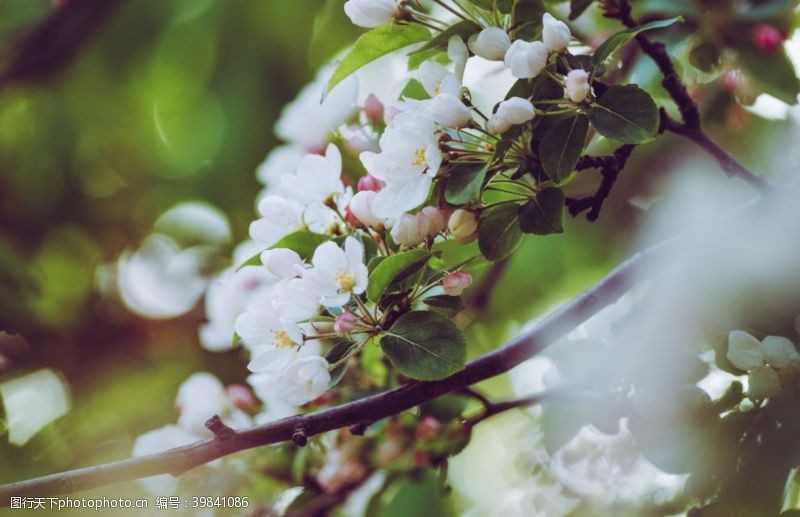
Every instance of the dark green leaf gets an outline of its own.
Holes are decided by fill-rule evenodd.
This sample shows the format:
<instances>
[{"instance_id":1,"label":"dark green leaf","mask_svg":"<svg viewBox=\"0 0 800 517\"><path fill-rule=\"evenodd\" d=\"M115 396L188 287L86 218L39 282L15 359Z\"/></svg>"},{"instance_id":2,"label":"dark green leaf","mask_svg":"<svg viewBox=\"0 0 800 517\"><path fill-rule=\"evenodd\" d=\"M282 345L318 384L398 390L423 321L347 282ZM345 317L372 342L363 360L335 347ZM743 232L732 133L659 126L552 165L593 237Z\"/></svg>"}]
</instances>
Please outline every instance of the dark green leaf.
<instances>
[{"instance_id":1,"label":"dark green leaf","mask_svg":"<svg viewBox=\"0 0 800 517\"><path fill-rule=\"evenodd\" d=\"M411 23L409 24L388 24L375 28L360 36L352 48L339 64L333 74L328 84L326 92L330 92L338 83L365 65L383 56L416 43L427 41L430 37L430 32L424 27L418 24Z\"/></svg>"},{"instance_id":2,"label":"dark green leaf","mask_svg":"<svg viewBox=\"0 0 800 517\"><path fill-rule=\"evenodd\" d=\"M301 230L292 233L284 237L268 249L275 249L286 248L294 251L304 259L310 259L318 246L326 241L330 240L330 236L316 233L305 230Z\"/></svg>"},{"instance_id":3,"label":"dark green leaf","mask_svg":"<svg viewBox=\"0 0 800 517\"><path fill-rule=\"evenodd\" d=\"M580 114L560 121L546 132L539 146L539 155L541 164L545 172L554 182L559 183L570 175L574 170L577 162L584 148L589 126L589 119L584 115Z\"/></svg>"},{"instance_id":4,"label":"dark green leaf","mask_svg":"<svg viewBox=\"0 0 800 517\"><path fill-rule=\"evenodd\" d=\"M542 0L517 0L513 8L514 14L514 36L518 39L523 39L529 41L540 38L542 30L542 18L546 10Z\"/></svg>"},{"instance_id":5,"label":"dark green leaf","mask_svg":"<svg viewBox=\"0 0 800 517\"><path fill-rule=\"evenodd\" d=\"M719 49L712 42L704 41L695 46L691 51L689 57L690 63L697 68L706 72L711 72L715 67L719 65L721 57Z\"/></svg>"},{"instance_id":6,"label":"dark green leaf","mask_svg":"<svg viewBox=\"0 0 800 517\"><path fill-rule=\"evenodd\" d=\"M481 186L486 176L490 164L483 162L459 164L453 167L447 179L445 189L444 195L447 202L453 205L463 205L477 199L479 195Z\"/></svg>"},{"instance_id":7,"label":"dark green leaf","mask_svg":"<svg viewBox=\"0 0 800 517\"><path fill-rule=\"evenodd\" d=\"M545 100L554 100L564 98L564 89L559 83L549 76L545 74L541 74L530 81L530 99L534 101Z\"/></svg>"},{"instance_id":8,"label":"dark green leaf","mask_svg":"<svg viewBox=\"0 0 800 517\"><path fill-rule=\"evenodd\" d=\"M800 91L800 84L793 64L783 49L773 52L761 52L748 46L739 49L739 57L749 76L757 82L765 92L791 105L797 104L797 96Z\"/></svg>"},{"instance_id":9,"label":"dark green leaf","mask_svg":"<svg viewBox=\"0 0 800 517\"><path fill-rule=\"evenodd\" d=\"M645 31L654 29L667 27L677 22L682 21L682 17L677 17L665 20L659 20L648 23L629 29L618 32L610 37L595 50L594 55L594 60L596 64L602 64L618 49L633 38L638 34Z\"/></svg>"},{"instance_id":10,"label":"dark green leaf","mask_svg":"<svg viewBox=\"0 0 800 517\"><path fill-rule=\"evenodd\" d=\"M570 0L570 10L569 19L574 20L578 18L593 2L595 0Z\"/></svg>"},{"instance_id":11,"label":"dark green leaf","mask_svg":"<svg viewBox=\"0 0 800 517\"><path fill-rule=\"evenodd\" d=\"M513 252L519 244L522 238L518 215L519 205L512 203L506 203L486 210L482 215L478 229L479 234L478 238L480 251L487 259L495 261L504 258Z\"/></svg>"},{"instance_id":12,"label":"dark green leaf","mask_svg":"<svg viewBox=\"0 0 800 517\"><path fill-rule=\"evenodd\" d=\"M648 93L634 85L616 85L608 88L589 111L588 115L593 126L603 136L625 143L634 144L642 143L652 140L656 133L659 123L659 115L657 106Z\"/></svg>"},{"instance_id":13,"label":"dark green leaf","mask_svg":"<svg viewBox=\"0 0 800 517\"><path fill-rule=\"evenodd\" d=\"M405 252L396 254L386 258L378 264L369 276L367 291L367 296L370 301L377 302L391 284L397 280L425 266L430 257L430 253L425 250L411 250Z\"/></svg>"},{"instance_id":14,"label":"dark green leaf","mask_svg":"<svg viewBox=\"0 0 800 517\"><path fill-rule=\"evenodd\" d=\"M459 296L437 295L427 297L422 300L425 304L431 307L452 310L460 310L464 308L463 299Z\"/></svg>"},{"instance_id":15,"label":"dark green leaf","mask_svg":"<svg viewBox=\"0 0 800 517\"><path fill-rule=\"evenodd\" d=\"M403 375L416 379L430 381L444 378L462 369L466 360L466 344L460 330L445 316L429 311L412 311L400 317L381 339L381 346L384 352Z\"/></svg>"},{"instance_id":16,"label":"dark green leaf","mask_svg":"<svg viewBox=\"0 0 800 517\"><path fill-rule=\"evenodd\" d=\"M520 229L524 232L539 235L546 235L563 233L563 211L565 204L565 195L559 188L549 187L540 192L529 202L521 207L519 211L520 223Z\"/></svg>"},{"instance_id":17,"label":"dark green leaf","mask_svg":"<svg viewBox=\"0 0 800 517\"><path fill-rule=\"evenodd\" d=\"M493 11L494 9L495 1L499 11L506 14L510 13L513 4L513 0L468 0L471 3L479 7L488 11Z\"/></svg>"},{"instance_id":18,"label":"dark green leaf","mask_svg":"<svg viewBox=\"0 0 800 517\"><path fill-rule=\"evenodd\" d=\"M458 394L449 394L424 403L420 407L420 411L422 415L429 415L434 417L441 421L446 422L454 420L460 417L468 405L469 399L467 396Z\"/></svg>"},{"instance_id":19,"label":"dark green leaf","mask_svg":"<svg viewBox=\"0 0 800 517\"><path fill-rule=\"evenodd\" d=\"M332 365L343 359L357 344L346 339L335 344L325 355L325 359ZM330 373L331 379L329 386L332 387L339 383L347 369L349 361L346 361L332 369Z\"/></svg>"},{"instance_id":20,"label":"dark green leaf","mask_svg":"<svg viewBox=\"0 0 800 517\"><path fill-rule=\"evenodd\" d=\"M430 50L447 50L450 39L454 36L459 36L465 41L471 36L481 31L481 26L472 21L464 20L453 25L438 34L424 45L410 54L412 56Z\"/></svg>"}]
</instances>

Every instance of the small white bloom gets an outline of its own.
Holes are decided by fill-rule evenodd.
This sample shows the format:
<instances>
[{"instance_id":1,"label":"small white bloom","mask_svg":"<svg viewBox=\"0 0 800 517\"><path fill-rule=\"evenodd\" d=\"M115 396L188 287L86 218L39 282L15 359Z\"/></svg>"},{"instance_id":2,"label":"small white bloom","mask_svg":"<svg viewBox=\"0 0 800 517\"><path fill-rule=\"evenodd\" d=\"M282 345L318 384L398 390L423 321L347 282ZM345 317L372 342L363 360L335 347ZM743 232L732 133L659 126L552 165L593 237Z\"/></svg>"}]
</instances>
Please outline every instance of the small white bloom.
<instances>
[{"instance_id":1,"label":"small white bloom","mask_svg":"<svg viewBox=\"0 0 800 517\"><path fill-rule=\"evenodd\" d=\"M400 13L396 0L348 0L344 5L344 11L354 25L366 28L374 28L387 23L391 23Z\"/></svg>"},{"instance_id":2,"label":"small white bloom","mask_svg":"<svg viewBox=\"0 0 800 517\"><path fill-rule=\"evenodd\" d=\"M522 40L515 40L508 49L504 57L504 63L510 69L513 76L517 78L533 78L539 75L545 68L547 63L548 55L547 47L540 41L529 42Z\"/></svg>"},{"instance_id":3,"label":"small white bloom","mask_svg":"<svg viewBox=\"0 0 800 517\"><path fill-rule=\"evenodd\" d=\"M532 120L535 116L535 110L533 105L529 100L519 97L513 97L500 103L495 113L492 115L487 123L487 127L490 132L494 134L500 134L509 130L512 126L522 124Z\"/></svg>"},{"instance_id":4,"label":"small white bloom","mask_svg":"<svg viewBox=\"0 0 800 517\"><path fill-rule=\"evenodd\" d=\"M781 389L780 381L778 376L774 369L765 365L752 368L748 373L748 397L753 400L762 400L778 394Z\"/></svg>"},{"instance_id":5,"label":"small white bloom","mask_svg":"<svg viewBox=\"0 0 800 517\"><path fill-rule=\"evenodd\" d=\"M428 111L436 123L442 126L450 128L462 128L468 126L472 120L472 116L469 108L457 97L451 94L443 93L433 98L428 105Z\"/></svg>"},{"instance_id":6,"label":"small white bloom","mask_svg":"<svg viewBox=\"0 0 800 517\"><path fill-rule=\"evenodd\" d=\"M306 153L301 146L290 144L275 147L256 170L256 176L259 182L267 186L267 193L277 194L281 194L281 177L295 172L301 160Z\"/></svg>"},{"instance_id":7,"label":"small white bloom","mask_svg":"<svg viewBox=\"0 0 800 517\"><path fill-rule=\"evenodd\" d=\"M270 247L283 237L293 232L303 228L303 207L299 202L274 195L268 195L260 201L258 209L261 217L250 224L249 233L252 239L265 247Z\"/></svg>"},{"instance_id":8,"label":"small white bloom","mask_svg":"<svg viewBox=\"0 0 800 517\"><path fill-rule=\"evenodd\" d=\"M566 49L571 39L571 33L569 27L563 22L558 20L548 13L543 14L542 40L547 49L554 52L561 52Z\"/></svg>"},{"instance_id":9,"label":"small white bloom","mask_svg":"<svg viewBox=\"0 0 800 517\"><path fill-rule=\"evenodd\" d=\"M330 241L324 243L317 248L312 259L312 267L305 271L303 278L307 281L310 289L318 295L321 303L329 307L339 307L349 302L352 293L356 295L363 293L367 285L368 271L364 262L364 252L363 245L356 239L348 236L344 244L344 249L340 248L334 243Z\"/></svg>"},{"instance_id":10,"label":"small white bloom","mask_svg":"<svg viewBox=\"0 0 800 517\"><path fill-rule=\"evenodd\" d=\"M456 96L460 96L461 83L457 76L442 65L442 64L432 61L425 61L420 66L418 72L418 76L421 83L426 91L431 97L435 97L443 93L448 93Z\"/></svg>"},{"instance_id":11,"label":"small white bloom","mask_svg":"<svg viewBox=\"0 0 800 517\"><path fill-rule=\"evenodd\" d=\"M728 337L728 347L727 356L728 360L741 370L746 371L762 365L764 361L760 342L754 337L748 333L743 331L731 331Z\"/></svg>"},{"instance_id":12,"label":"small white bloom","mask_svg":"<svg viewBox=\"0 0 800 517\"><path fill-rule=\"evenodd\" d=\"M767 364L775 368L782 368L787 366L792 362L800 359L800 355L791 340L780 336L767 336L761 342L761 349L764 358Z\"/></svg>"},{"instance_id":13,"label":"small white bloom","mask_svg":"<svg viewBox=\"0 0 800 517\"><path fill-rule=\"evenodd\" d=\"M291 404L300 406L317 398L327 390L331 380L328 363L323 357L316 357L308 357L297 360L290 365L280 374L276 385L277 395Z\"/></svg>"},{"instance_id":14,"label":"small white bloom","mask_svg":"<svg viewBox=\"0 0 800 517\"><path fill-rule=\"evenodd\" d=\"M329 143L324 157L319 155L308 154L301 159L295 174L286 175L281 178L283 188L298 202L305 205L313 203L323 203L344 193L344 186L341 181L342 163L340 150L334 145Z\"/></svg>"},{"instance_id":15,"label":"small white bloom","mask_svg":"<svg viewBox=\"0 0 800 517\"><path fill-rule=\"evenodd\" d=\"M448 222L448 229L454 238L460 240L467 239L473 236L477 230L478 224L478 220L474 213L463 209L456 209L451 215Z\"/></svg>"},{"instance_id":16,"label":"small white bloom","mask_svg":"<svg viewBox=\"0 0 800 517\"><path fill-rule=\"evenodd\" d=\"M374 205L377 194L375 191L367 190L362 190L354 195L349 205L351 213L363 224L368 227L377 228L385 224L384 219L377 216L374 211Z\"/></svg>"},{"instance_id":17,"label":"small white bloom","mask_svg":"<svg viewBox=\"0 0 800 517\"><path fill-rule=\"evenodd\" d=\"M469 51L466 45L460 36L454 35L448 40L448 58L453 62L454 68L454 74L460 85L463 81L466 64L469 57Z\"/></svg>"},{"instance_id":18,"label":"small white bloom","mask_svg":"<svg viewBox=\"0 0 800 517\"><path fill-rule=\"evenodd\" d=\"M225 418L233 407L227 396L224 385L212 374L205 372L200 372L192 375L179 387L175 403L180 412L178 425L196 435L201 435L211 433L205 427L205 422L215 415Z\"/></svg>"},{"instance_id":19,"label":"small white bloom","mask_svg":"<svg viewBox=\"0 0 800 517\"><path fill-rule=\"evenodd\" d=\"M403 214L391 229L391 236L397 244L407 247L413 247L423 242L426 236L421 230L416 217L410 214Z\"/></svg>"},{"instance_id":20,"label":"small white bloom","mask_svg":"<svg viewBox=\"0 0 800 517\"><path fill-rule=\"evenodd\" d=\"M238 317L235 323L235 330L245 344L253 351L255 360L247 367L254 371L260 371L273 367L280 370L287 365L291 360L293 352L302 345L303 335L300 326L295 323L281 321L274 309L267 304L250 305L245 312Z\"/></svg>"},{"instance_id":21,"label":"small white bloom","mask_svg":"<svg viewBox=\"0 0 800 517\"><path fill-rule=\"evenodd\" d=\"M295 251L284 248L265 250L260 257L262 263L271 274L280 278L293 278L297 276L302 272L304 264L303 260Z\"/></svg>"},{"instance_id":22,"label":"small white bloom","mask_svg":"<svg viewBox=\"0 0 800 517\"><path fill-rule=\"evenodd\" d=\"M486 27L479 33L469 39L469 48L475 54L485 59L490 60L503 61L507 50L511 45L511 41L506 31L498 27Z\"/></svg>"},{"instance_id":23,"label":"small white bloom","mask_svg":"<svg viewBox=\"0 0 800 517\"><path fill-rule=\"evenodd\" d=\"M275 312L282 322L294 323L309 319L317 314L319 309L318 298L316 291L312 290L307 280L303 278L290 278L278 282L273 288L270 302Z\"/></svg>"},{"instance_id":24,"label":"small white bloom","mask_svg":"<svg viewBox=\"0 0 800 517\"><path fill-rule=\"evenodd\" d=\"M591 88L588 80L590 75L584 69L576 69L569 72L566 77L565 84L566 93L572 102L579 103L585 99Z\"/></svg>"}]
</instances>

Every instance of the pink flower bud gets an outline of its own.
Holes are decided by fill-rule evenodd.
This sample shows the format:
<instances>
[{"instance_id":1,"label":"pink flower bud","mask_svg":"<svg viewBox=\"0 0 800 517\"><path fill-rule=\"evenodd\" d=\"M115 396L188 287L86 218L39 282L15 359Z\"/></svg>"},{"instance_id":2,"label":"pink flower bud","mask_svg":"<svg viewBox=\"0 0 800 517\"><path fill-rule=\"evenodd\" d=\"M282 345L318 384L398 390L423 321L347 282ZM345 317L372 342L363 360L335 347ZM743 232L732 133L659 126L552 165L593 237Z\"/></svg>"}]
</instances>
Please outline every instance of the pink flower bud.
<instances>
[{"instance_id":1,"label":"pink flower bud","mask_svg":"<svg viewBox=\"0 0 800 517\"><path fill-rule=\"evenodd\" d=\"M354 227L360 227L364 226L353 213L349 205L345 207L344 219L346 223Z\"/></svg>"},{"instance_id":2,"label":"pink flower bud","mask_svg":"<svg viewBox=\"0 0 800 517\"><path fill-rule=\"evenodd\" d=\"M356 317L350 312L344 312L335 318L334 328L335 332L339 334L343 334L351 332L355 328Z\"/></svg>"},{"instance_id":3,"label":"pink flower bud","mask_svg":"<svg viewBox=\"0 0 800 517\"><path fill-rule=\"evenodd\" d=\"M779 29L772 25L768 24L760 24L754 29L753 36L753 43L758 50L771 53L779 50L785 38Z\"/></svg>"},{"instance_id":4,"label":"pink flower bud","mask_svg":"<svg viewBox=\"0 0 800 517\"><path fill-rule=\"evenodd\" d=\"M378 192L384 187L384 183L373 176L369 175L360 177L357 184L358 191L371 191Z\"/></svg>"},{"instance_id":5,"label":"pink flower bud","mask_svg":"<svg viewBox=\"0 0 800 517\"><path fill-rule=\"evenodd\" d=\"M429 416L425 416L420 421L416 430L416 438L422 440L428 440L436 437L441 426L440 422L435 417Z\"/></svg>"},{"instance_id":6,"label":"pink flower bud","mask_svg":"<svg viewBox=\"0 0 800 517\"><path fill-rule=\"evenodd\" d=\"M462 271L458 271L456 272L445 275L442 280L442 285L445 293L450 296L460 296L466 288L467 289L472 283L472 278L470 274Z\"/></svg>"},{"instance_id":7,"label":"pink flower bud","mask_svg":"<svg viewBox=\"0 0 800 517\"><path fill-rule=\"evenodd\" d=\"M370 94L365 100L364 109L364 113L371 124L377 125L383 122L384 116L384 106L374 94Z\"/></svg>"},{"instance_id":8,"label":"pink flower bud","mask_svg":"<svg viewBox=\"0 0 800 517\"><path fill-rule=\"evenodd\" d=\"M419 229L421 234L428 237L432 237L444 231L447 227L447 216L445 211L433 206L425 206L416 216Z\"/></svg>"},{"instance_id":9,"label":"pink flower bud","mask_svg":"<svg viewBox=\"0 0 800 517\"><path fill-rule=\"evenodd\" d=\"M226 393L228 398L235 407L247 412L252 412L258 407L259 403L250 388L242 384L231 384L226 387Z\"/></svg>"}]
</instances>

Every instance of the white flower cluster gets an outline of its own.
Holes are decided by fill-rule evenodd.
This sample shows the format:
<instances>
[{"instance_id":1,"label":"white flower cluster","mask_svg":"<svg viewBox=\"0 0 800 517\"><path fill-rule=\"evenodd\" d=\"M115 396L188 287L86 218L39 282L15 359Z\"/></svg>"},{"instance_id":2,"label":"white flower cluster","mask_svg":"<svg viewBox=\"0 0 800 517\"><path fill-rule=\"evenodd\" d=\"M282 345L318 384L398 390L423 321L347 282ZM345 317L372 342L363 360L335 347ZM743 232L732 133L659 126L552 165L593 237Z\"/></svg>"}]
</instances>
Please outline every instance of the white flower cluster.
<instances>
[{"instance_id":1,"label":"white flower cluster","mask_svg":"<svg viewBox=\"0 0 800 517\"><path fill-rule=\"evenodd\" d=\"M748 397L756 402L777 395L781 390L781 372L796 370L800 367L800 356L793 342L785 337L775 336L767 336L761 341L745 331L731 331L728 337L728 349L726 357L737 368L748 373Z\"/></svg>"}]
</instances>

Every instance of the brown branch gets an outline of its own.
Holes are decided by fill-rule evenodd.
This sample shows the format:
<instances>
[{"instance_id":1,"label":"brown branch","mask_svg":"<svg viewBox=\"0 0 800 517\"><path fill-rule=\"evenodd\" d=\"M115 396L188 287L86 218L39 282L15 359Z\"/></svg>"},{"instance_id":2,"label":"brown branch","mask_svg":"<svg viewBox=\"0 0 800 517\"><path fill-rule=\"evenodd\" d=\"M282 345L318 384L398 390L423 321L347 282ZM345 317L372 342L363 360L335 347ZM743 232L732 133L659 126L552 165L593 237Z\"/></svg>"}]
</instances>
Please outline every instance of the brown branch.
<instances>
[{"instance_id":1,"label":"brown branch","mask_svg":"<svg viewBox=\"0 0 800 517\"><path fill-rule=\"evenodd\" d=\"M504 373L533 356L627 292L637 281L639 268L672 244L673 240L639 252L621 264L596 284L557 310L539 320L526 331L502 347L469 362L463 370L442 380L431 382L413 382L389 391L316 412L290 417L242 431L235 431L224 439L212 439L152 455L69 471L0 486L0 506L9 506L11 497L64 494L165 473L177 475L221 457L240 451L266 445L298 439L300 434L305 438L329 431L365 422L373 422L412 408L422 403Z\"/></svg>"},{"instance_id":2,"label":"brown branch","mask_svg":"<svg viewBox=\"0 0 800 517\"><path fill-rule=\"evenodd\" d=\"M628 144L620 147L611 155L601 156L595 156L585 155L580 158L576 167L578 171L594 168L600 169L602 176L601 182L594 195L580 199L573 198L567 199L566 205L573 218L588 209L587 218L590 222L597 220L604 203L609 196L620 174L634 149L635 145Z\"/></svg>"}]
</instances>

